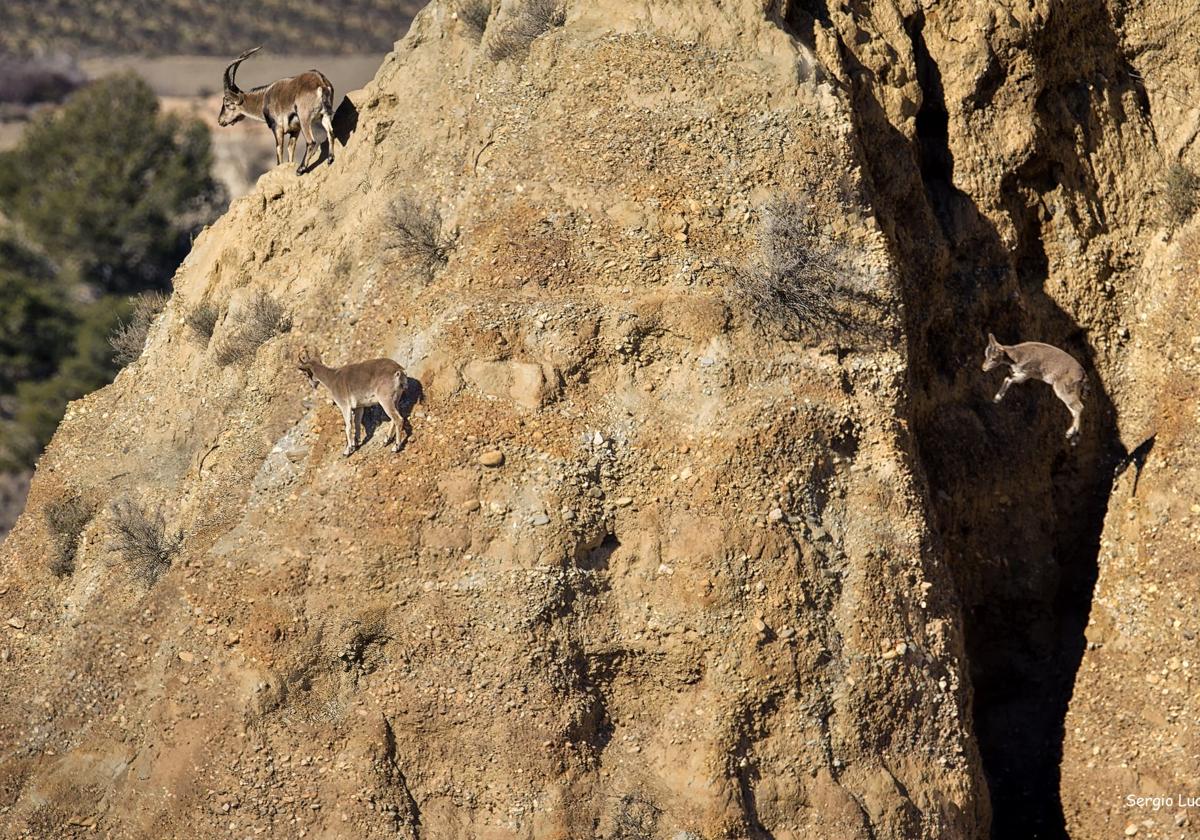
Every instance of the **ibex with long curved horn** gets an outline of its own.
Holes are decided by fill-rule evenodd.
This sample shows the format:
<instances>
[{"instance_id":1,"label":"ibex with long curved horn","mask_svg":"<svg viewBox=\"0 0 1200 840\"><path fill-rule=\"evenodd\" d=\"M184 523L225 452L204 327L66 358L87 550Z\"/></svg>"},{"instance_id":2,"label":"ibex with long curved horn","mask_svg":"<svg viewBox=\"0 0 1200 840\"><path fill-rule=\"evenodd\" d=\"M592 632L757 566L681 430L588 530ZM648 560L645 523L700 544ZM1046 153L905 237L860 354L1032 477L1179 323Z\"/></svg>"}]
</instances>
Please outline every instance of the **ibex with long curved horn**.
<instances>
[{"instance_id":1,"label":"ibex with long curved horn","mask_svg":"<svg viewBox=\"0 0 1200 840\"><path fill-rule=\"evenodd\" d=\"M245 60L260 50L261 46L246 51L227 66L224 72L224 96L218 122L221 126L229 126L246 117L264 121L274 134L276 143L277 165L283 162L285 140L289 140L288 161L293 162L298 136L302 131L307 142L304 154L296 174L304 173L311 150L315 147L313 124L320 120L327 136L327 163L333 163L333 87L325 75L314 69L293 77L286 78L244 92L237 87L235 79L237 68Z\"/></svg>"}]
</instances>

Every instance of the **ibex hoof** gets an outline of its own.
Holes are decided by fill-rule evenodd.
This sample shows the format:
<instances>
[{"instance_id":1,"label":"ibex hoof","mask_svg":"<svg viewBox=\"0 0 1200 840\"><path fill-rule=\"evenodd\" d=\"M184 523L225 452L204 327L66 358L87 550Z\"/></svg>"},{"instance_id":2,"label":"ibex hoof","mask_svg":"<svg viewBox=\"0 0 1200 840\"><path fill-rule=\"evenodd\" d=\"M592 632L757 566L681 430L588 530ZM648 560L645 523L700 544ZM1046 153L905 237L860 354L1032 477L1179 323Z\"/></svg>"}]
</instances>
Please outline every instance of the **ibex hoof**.
<instances>
[{"instance_id":1,"label":"ibex hoof","mask_svg":"<svg viewBox=\"0 0 1200 840\"><path fill-rule=\"evenodd\" d=\"M998 394L994 397L993 402L996 403L1000 403L1002 400L1003 396L1002 394Z\"/></svg>"},{"instance_id":2,"label":"ibex hoof","mask_svg":"<svg viewBox=\"0 0 1200 840\"><path fill-rule=\"evenodd\" d=\"M298 166L295 171L298 176L303 175L305 170L303 166Z\"/></svg>"},{"instance_id":3,"label":"ibex hoof","mask_svg":"<svg viewBox=\"0 0 1200 840\"><path fill-rule=\"evenodd\" d=\"M350 447L348 447L343 450L343 457L349 457L353 453L354 449Z\"/></svg>"},{"instance_id":4,"label":"ibex hoof","mask_svg":"<svg viewBox=\"0 0 1200 840\"><path fill-rule=\"evenodd\" d=\"M327 158L327 165L332 165L334 161L334 157L335 156L331 155Z\"/></svg>"}]
</instances>

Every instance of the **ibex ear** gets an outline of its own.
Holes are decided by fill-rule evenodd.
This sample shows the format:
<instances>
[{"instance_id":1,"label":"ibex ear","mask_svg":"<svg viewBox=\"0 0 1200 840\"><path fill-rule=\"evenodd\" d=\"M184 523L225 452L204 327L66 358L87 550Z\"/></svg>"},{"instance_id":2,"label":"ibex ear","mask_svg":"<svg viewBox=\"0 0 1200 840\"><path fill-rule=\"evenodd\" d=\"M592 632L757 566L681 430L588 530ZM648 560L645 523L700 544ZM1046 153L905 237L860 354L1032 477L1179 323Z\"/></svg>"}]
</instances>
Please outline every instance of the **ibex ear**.
<instances>
[{"instance_id":1,"label":"ibex ear","mask_svg":"<svg viewBox=\"0 0 1200 840\"><path fill-rule=\"evenodd\" d=\"M308 363L309 359L307 349L306 347L302 347L298 353L297 357L297 361L300 365L304 365Z\"/></svg>"},{"instance_id":2,"label":"ibex ear","mask_svg":"<svg viewBox=\"0 0 1200 840\"><path fill-rule=\"evenodd\" d=\"M989 332L988 335L988 342L990 346L998 346L998 342L993 334Z\"/></svg>"}]
</instances>

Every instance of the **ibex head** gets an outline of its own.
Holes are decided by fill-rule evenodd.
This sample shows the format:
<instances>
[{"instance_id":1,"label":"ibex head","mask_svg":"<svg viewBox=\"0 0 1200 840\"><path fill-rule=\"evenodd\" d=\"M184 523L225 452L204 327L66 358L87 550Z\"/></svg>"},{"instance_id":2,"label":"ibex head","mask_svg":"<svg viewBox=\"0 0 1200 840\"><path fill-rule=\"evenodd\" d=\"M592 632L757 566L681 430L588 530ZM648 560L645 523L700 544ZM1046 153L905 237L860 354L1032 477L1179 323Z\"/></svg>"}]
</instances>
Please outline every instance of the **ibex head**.
<instances>
[{"instance_id":1,"label":"ibex head","mask_svg":"<svg viewBox=\"0 0 1200 840\"><path fill-rule=\"evenodd\" d=\"M242 107L246 95L237 87L235 79L237 68L242 62L260 50L260 46L244 52L236 59L227 66L224 72L224 88L222 106L218 118L218 122L222 127L231 125L244 118L245 114Z\"/></svg>"},{"instance_id":2,"label":"ibex head","mask_svg":"<svg viewBox=\"0 0 1200 840\"><path fill-rule=\"evenodd\" d=\"M993 334L988 333L988 343L985 349L985 356L982 367L982 371L986 372L1006 362L1006 352L996 339Z\"/></svg>"},{"instance_id":3,"label":"ibex head","mask_svg":"<svg viewBox=\"0 0 1200 840\"><path fill-rule=\"evenodd\" d=\"M313 365L320 363L318 358L309 354L308 348L304 347L299 352L297 358L298 369L307 377L312 387L316 388L318 383L313 374Z\"/></svg>"}]
</instances>

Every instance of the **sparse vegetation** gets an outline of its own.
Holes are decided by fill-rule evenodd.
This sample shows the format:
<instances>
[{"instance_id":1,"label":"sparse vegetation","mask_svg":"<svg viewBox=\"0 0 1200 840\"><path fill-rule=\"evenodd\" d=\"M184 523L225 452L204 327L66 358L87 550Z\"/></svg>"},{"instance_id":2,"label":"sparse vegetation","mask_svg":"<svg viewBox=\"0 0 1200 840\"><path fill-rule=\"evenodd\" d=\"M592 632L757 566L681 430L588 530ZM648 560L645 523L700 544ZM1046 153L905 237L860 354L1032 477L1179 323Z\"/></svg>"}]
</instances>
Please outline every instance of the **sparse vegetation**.
<instances>
[{"instance_id":1,"label":"sparse vegetation","mask_svg":"<svg viewBox=\"0 0 1200 840\"><path fill-rule=\"evenodd\" d=\"M488 56L495 61L524 57L534 40L553 28L563 25L566 15L557 0L525 0L510 16L494 28L488 44Z\"/></svg>"},{"instance_id":2,"label":"sparse vegetation","mask_svg":"<svg viewBox=\"0 0 1200 840\"><path fill-rule=\"evenodd\" d=\"M849 319L841 302L848 289L844 281L849 273L849 256L844 246L822 232L818 216L811 209L811 204L797 197L773 200L762 209L758 260L750 266L735 272L734 290L759 321L781 329L790 336L849 325Z\"/></svg>"},{"instance_id":3,"label":"sparse vegetation","mask_svg":"<svg viewBox=\"0 0 1200 840\"><path fill-rule=\"evenodd\" d=\"M1200 207L1200 176L1180 162L1174 162L1168 167L1164 180L1164 189L1163 193L1164 211L1168 225L1172 228L1178 227L1190 219Z\"/></svg>"},{"instance_id":4,"label":"sparse vegetation","mask_svg":"<svg viewBox=\"0 0 1200 840\"><path fill-rule=\"evenodd\" d=\"M137 360L143 351L149 330L155 319L166 306L167 297L159 292L147 292L134 299L132 311L128 321L119 321L117 327L109 337L109 342L114 352L113 361L119 366L124 367Z\"/></svg>"},{"instance_id":5,"label":"sparse vegetation","mask_svg":"<svg viewBox=\"0 0 1200 840\"><path fill-rule=\"evenodd\" d=\"M459 0L457 7L458 18L463 24L468 33L477 41L481 40L491 15L491 0Z\"/></svg>"},{"instance_id":6,"label":"sparse vegetation","mask_svg":"<svg viewBox=\"0 0 1200 840\"><path fill-rule=\"evenodd\" d=\"M222 367L252 357L259 347L274 337L291 329L291 317L281 303L264 291L259 289L250 299L241 311L237 314L232 332L221 341L215 350L214 360Z\"/></svg>"},{"instance_id":7,"label":"sparse vegetation","mask_svg":"<svg viewBox=\"0 0 1200 840\"><path fill-rule=\"evenodd\" d=\"M184 318L185 324L201 344L206 346L211 339L221 315L219 308L212 301L204 300L189 310Z\"/></svg>"},{"instance_id":8,"label":"sparse vegetation","mask_svg":"<svg viewBox=\"0 0 1200 840\"><path fill-rule=\"evenodd\" d=\"M618 799L613 821L613 829L609 840L654 840L661 811L650 799L638 794L629 793L623 795Z\"/></svg>"},{"instance_id":9,"label":"sparse vegetation","mask_svg":"<svg viewBox=\"0 0 1200 840\"><path fill-rule=\"evenodd\" d=\"M419 203L407 196L400 196L393 201L387 212L386 221L388 227L387 246L400 257L414 260L431 275L447 262L450 243L443 237L441 219L435 210L426 211Z\"/></svg>"},{"instance_id":10,"label":"sparse vegetation","mask_svg":"<svg viewBox=\"0 0 1200 840\"><path fill-rule=\"evenodd\" d=\"M114 503L111 510L115 535L114 547L129 566L134 576L148 585L153 585L170 566L183 541L183 535L178 532L168 532L162 512L150 513L136 503L126 499Z\"/></svg>"},{"instance_id":11,"label":"sparse vegetation","mask_svg":"<svg viewBox=\"0 0 1200 840\"><path fill-rule=\"evenodd\" d=\"M74 572L79 539L87 525L96 513L95 505L76 493L70 493L46 505L43 511L45 523L54 543L54 551L49 562L50 571L60 577L68 576Z\"/></svg>"}]
</instances>

